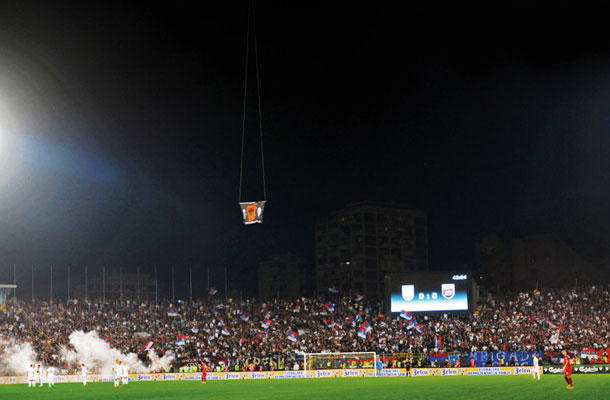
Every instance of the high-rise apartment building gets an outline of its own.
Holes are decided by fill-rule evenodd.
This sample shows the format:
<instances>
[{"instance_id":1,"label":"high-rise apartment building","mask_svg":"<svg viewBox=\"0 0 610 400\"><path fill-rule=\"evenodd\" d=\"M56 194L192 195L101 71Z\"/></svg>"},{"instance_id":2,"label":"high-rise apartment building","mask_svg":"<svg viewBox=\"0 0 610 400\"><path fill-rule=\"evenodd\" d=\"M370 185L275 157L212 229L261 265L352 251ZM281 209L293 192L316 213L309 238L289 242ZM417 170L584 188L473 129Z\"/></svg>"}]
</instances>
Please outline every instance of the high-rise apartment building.
<instances>
[{"instance_id":1,"label":"high-rise apartment building","mask_svg":"<svg viewBox=\"0 0 610 400\"><path fill-rule=\"evenodd\" d=\"M427 220L423 211L409 209L404 206L367 201L351 204L327 217L319 219L316 224L315 234L316 270L316 284L318 292L327 291L329 287L337 287L344 294L360 293L371 299L382 299L384 294L384 278L386 274L428 270Z\"/></svg>"}]
</instances>

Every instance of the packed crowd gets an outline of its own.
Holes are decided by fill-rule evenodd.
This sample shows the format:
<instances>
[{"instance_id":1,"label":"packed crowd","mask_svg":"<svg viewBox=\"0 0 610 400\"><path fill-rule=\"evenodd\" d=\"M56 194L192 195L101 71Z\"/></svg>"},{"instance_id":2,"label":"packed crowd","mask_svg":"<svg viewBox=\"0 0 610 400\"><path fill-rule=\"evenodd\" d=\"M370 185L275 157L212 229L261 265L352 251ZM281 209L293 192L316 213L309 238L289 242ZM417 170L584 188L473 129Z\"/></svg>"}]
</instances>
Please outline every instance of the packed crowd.
<instances>
[{"instance_id":1,"label":"packed crowd","mask_svg":"<svg viewBox=\"0 0 610 400\"><path fill-rule=\"evenodd\" d=\"M426 353L444 352L465 353L473 351L515 351L519 350L552 352L563 349L610 348L610 295L608 289L589 286L572 289L544 290L521 294L511 299L487 299L473 314L450 315L428 315L414 314L418 327L408 318L385 315L381 303L329 294L326 298L262 302L210 299L205 301L153 304L147 302L73 301L60 303L36 302L10 302L0 310L0 337L5 345L10 340L31 342L41 363L56 361L63 346L70 348L69 336L74 330L97 331L99 336L124 353L137 353L144 361L147 357L147 345L160 356L170 351L176 354L175 368L203 359L209 362L240 370L254 358L266 360L265 368L289 368L301 353L329 352Z\"/></svg>"}]
</instances>

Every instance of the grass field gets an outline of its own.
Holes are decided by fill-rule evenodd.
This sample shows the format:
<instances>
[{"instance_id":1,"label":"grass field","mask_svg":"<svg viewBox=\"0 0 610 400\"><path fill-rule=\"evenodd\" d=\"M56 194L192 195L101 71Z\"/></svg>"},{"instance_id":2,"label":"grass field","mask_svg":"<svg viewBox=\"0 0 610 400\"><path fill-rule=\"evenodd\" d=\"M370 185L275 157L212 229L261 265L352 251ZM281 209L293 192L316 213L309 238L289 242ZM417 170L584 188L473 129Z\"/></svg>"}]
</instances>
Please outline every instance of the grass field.
<instances>
[{"instance_id":1,"label":"grass field","mask_svg":"<svg viewBox=\"0 0 610 400\"><path fill-rule=\"evenodd\" d=\"M235 399L243 400L272 399L373 399L441 399L445 400L466 399L517 399L521 400L538 399L600 399L609 397L610 383L610 375L601 374L597 375L574 375L575 390L568 390L562 375L544 375L541 381L532 381L530 376L437 377L425 377L409 378L401 377L367 378L338 378L274 380L209 381L204 385L198 382L187 381L175 382L133 382L116 390L111 383L90 383L85 389L81 384L71 383L57 384L55 389L51 389L46 386L39 388L28 388L25 384L0 386L0 399L53 399L62 400L77 399L81 400L106 399L214 399L228 400Z\"/></svg>"}]
</instances>

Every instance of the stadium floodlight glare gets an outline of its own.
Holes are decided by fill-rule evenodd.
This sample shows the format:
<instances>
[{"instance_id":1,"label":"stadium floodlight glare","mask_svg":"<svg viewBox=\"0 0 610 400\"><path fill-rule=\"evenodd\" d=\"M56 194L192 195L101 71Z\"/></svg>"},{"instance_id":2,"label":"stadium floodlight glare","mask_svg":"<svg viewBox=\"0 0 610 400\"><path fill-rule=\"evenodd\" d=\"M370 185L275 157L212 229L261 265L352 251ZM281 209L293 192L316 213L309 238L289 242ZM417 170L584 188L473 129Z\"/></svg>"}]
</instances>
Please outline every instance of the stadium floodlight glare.
<instances>
[{"instance_id":1,"label":"stadium floodlight glare","mask_svg":"<svg viewBox=\"0 0 610 400\"><path fill-rule=\"evenodd\" d=\"M0 107L0 187L14 176L20 164L21 154L21 139L11 130L11 124L7 120L2 118L2 110Z\"/></svg>"}]
</instances>

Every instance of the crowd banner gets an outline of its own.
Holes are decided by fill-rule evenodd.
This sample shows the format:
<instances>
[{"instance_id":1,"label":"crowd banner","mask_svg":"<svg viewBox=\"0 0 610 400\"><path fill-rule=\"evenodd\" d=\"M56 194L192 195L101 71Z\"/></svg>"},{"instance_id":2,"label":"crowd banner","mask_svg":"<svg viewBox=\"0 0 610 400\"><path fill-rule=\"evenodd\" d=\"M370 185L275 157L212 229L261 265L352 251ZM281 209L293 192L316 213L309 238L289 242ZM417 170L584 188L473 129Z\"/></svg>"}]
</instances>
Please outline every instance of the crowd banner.
<instances>
[{"instance_id":1,"label":"crowd banner","mask_svg":"<svg viewBox=\"0 0 610 400\"><path fill-rule=\"evenodd\" d=\"M337 369L301 371L288 370L284 371L237 372L207 372L207 381L223 380L260 379L291 379L324 378L383 377L406 377L406 369L391 368L378 371L370 369ZM415 368L410 371L413 377L458 376L512 375L527 375L532 373L532 367L476 367L474 368ZM142 374L129 374L129 382L193 381L201 381L201 373L142 373ZM0 384L27 384L26 376L6 376L0 378ZM56 383L75 383L82 382L80 375L58 375L54 378ZM88 382L113 382L113 377L108 375L88 375ZM610 372L610 365L606 366L598 365L599 372ZM579 373L577 368L586 366L575 366L575 372ZM586 373L595 372L587 369ZM553 369L551 373L558 373Z\"/></svg>"},{"instance_id":2,"label":"crowd banner","mask_svg":"<svg viewBox=\"0 0 610 400\"><path fill-rule=\"evenodd\" d=\"M533 352L529 351L515 351L511 352L509 351L489 352L477 351L469 354L467 358L474 358L476 367L483 367L487 366L488 360L489 358L491 362L491 366L499 366L502 358L504 361L504 365L507 366L512 358L516 366L529 366L533 365ZM542 352L536 352L536 354L539 358L544 356Z\"/></svg>"},{"instance_id":3,"label":"crowd banner","mask_svg":"<svg viewBox=\"0 0 610 400\"><path fill-rule=\"evenodd\" d=\"M532 367L476 367L472 368L466 367L464 368L415 368L411 370L411 376L415 377L424 376L474 376L497 375L532 375ZM380 376L406 376L406 373L404 369L386 369L377 374Z\"/></svg>"},{"instance_id":4,"label":"crowd banner","mask_svg":"<svg viewBox=\"0 0 610 400\"><path fill-rule=\"evenodd\" d=\"M572 365L572 373L581 374L604 373L610 373L610 364L600 364L578 365ZM563 365L544 365L543 370L545 374L564 374Z\"/></svg>"}]
</instances>

